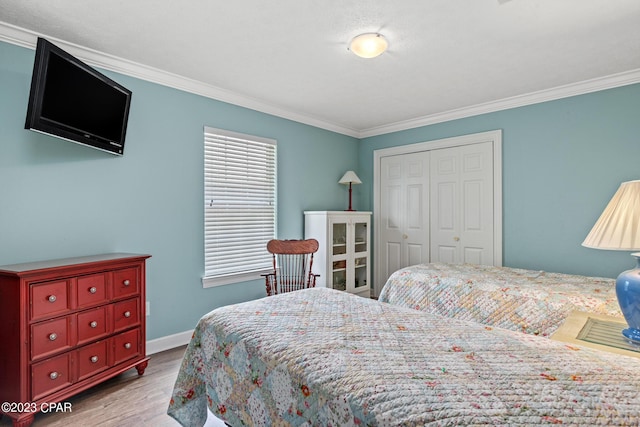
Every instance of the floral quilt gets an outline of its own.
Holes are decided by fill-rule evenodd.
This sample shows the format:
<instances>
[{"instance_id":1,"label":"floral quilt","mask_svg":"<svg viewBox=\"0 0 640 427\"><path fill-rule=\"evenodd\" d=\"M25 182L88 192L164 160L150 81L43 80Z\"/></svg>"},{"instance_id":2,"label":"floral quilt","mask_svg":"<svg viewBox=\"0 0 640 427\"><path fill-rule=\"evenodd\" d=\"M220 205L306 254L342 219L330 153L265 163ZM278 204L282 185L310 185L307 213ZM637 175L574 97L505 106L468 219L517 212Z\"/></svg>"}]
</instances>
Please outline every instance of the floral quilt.
<instances>
[{"instance_id":1,"label":"floral quilt","mask_svg":"<svg viewBox=\"0 0 640 427\"><path fill-rule=\"evenodd\" d=\"M550 335L559 328L572 311L576 310L618 317L622 317L615 293L615 279L609 279L502 267L462 264L431 263L417 265L401 269L392 274L383 288L379 297L380 301L441 315L544 336Z\"/></svg>"},{"instance_id":2,"label":"floral quilt","mask_svg":"<svg viewBox=\"0 0 640 427\"><path fill-rule=\"evenodd\" d=\"M184 357L167 412L184 426L203 426L208 410L232 426L349 426L552 425L639 425L640 418L640 359L582 348L531 335L435 315L363 298L332 289L312 288L219 308L206 315L199 321Z\"/></svg>"}]
</instances>

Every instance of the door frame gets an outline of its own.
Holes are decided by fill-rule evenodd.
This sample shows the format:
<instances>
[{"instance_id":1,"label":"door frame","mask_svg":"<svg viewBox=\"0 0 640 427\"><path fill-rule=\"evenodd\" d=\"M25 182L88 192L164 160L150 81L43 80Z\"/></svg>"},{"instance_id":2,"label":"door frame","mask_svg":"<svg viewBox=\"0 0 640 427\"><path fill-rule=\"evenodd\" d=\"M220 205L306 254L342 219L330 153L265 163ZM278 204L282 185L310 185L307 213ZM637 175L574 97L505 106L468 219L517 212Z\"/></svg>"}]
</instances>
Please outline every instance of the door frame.
<instances>
[{"instance_id":1,"label":"door frame","mask_svg":"<svg viewBox=\"0 0 640 427\"><path fill-rule=\"evenodd\" d=\"M380 223L381 159L385 157L460 146L491 142L493 147L493 179L494 239L494 266L502 266L502 252L503 246L502 233L502 129L496 130L404 145L382 149L374 150L373 169L373 218L374 230L372 251L374 259L374 294L378 296L384 284L379 282L381 264L379 247Z\"/></svg>"}]
</instances>

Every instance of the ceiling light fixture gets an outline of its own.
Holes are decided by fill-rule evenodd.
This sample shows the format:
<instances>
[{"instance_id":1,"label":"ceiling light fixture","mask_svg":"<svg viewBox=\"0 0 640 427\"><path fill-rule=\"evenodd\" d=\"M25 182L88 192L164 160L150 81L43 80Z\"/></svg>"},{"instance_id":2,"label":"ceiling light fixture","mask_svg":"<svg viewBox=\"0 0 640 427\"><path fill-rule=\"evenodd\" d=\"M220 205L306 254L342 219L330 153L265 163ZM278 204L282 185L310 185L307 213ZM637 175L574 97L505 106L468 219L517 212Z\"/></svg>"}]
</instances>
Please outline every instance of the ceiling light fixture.
<instances>
[{"instance_id":1,"label":"ceiling light fixture","mask_svg":"<svg viewBox=\"0 0 640 427\"><path fill-rule=\"evenodd\" d=\"M388 48L388 43L384 36L378 33L365 33L357 36L352 39L349 45L349 50L359 57L366 58L373 58L378 56L384 52Z\"/></svg>"}]
</instances>

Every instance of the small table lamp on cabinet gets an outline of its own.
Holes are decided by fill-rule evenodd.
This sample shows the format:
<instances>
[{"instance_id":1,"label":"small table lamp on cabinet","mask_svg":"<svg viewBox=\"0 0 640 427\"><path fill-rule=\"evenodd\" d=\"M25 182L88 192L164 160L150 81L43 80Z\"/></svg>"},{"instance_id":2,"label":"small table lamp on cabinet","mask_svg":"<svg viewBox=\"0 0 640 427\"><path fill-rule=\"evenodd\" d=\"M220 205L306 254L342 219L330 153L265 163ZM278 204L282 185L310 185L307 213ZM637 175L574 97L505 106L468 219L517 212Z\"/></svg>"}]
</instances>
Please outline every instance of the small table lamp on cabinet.
<instances>
[{"instance_id":1,"label":"small table lamp on cabinet","mask_svg":"<svg viewBox=\"0 0 640 427\"><path fill-rule=\"evenodd\" d=\"M347 171L339 181L339 184L349 185L349 206L347 211L355 211L352 208L352 184L359 184L363 183L353 171Z\"/></svg>"},{"instance_id":2,"label":"small table lamp on cabinet","mask_svg":"<svg viewBox=\"0 0 640 427\"><path fill-rule=\"evenodd\" d=\"M586 247L601 249L635 251L640 250L640 180L623 182L582 244ZM621 310L630 328L622 330L623 336L633 343L640 345L640 253L633 253L637 263L636 268L623 272L616 278L616 293Z\"/></svg>"}]
</instances>

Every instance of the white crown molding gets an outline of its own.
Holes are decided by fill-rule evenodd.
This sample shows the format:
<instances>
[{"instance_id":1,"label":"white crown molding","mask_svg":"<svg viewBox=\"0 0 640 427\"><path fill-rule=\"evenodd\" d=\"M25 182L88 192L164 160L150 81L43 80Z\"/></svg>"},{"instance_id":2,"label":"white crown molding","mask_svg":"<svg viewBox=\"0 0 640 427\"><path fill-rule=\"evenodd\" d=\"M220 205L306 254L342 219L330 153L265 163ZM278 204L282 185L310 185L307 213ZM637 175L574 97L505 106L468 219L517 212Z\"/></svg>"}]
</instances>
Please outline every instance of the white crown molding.
<instances>
[{"instance_id":1,"label":"white crown molding","mask_svg":"<svg viewBox=\"0 0 640 427\"><path fill-rule=\"evenodd\" d=\"M632 84L640 83L640 69L565 85L558 87L448 111L362 130L353 129L287 110L250 97L231 92L227 90L141 64L33 32L7 23L0 22L0 41L28 48L35 49L38 35L45 37L73 55L90 65L198 95L327 130L356 138L365 138L479 115L609 89Z\"/></svg>"},{"instance_id":2,"label":"white crown molding","mask_svg":"<svg viewBox=\"0 0 640 427\"><path fill-rule=\"evenodd\" d=\"M89 65L140 79L220 101L316 127L357 138L360 134L356 130L283 109L279 107L211 85L121 58L84 47L5 23L0 22L0 40L26 48L35 49L38 36L44 37L58 46Z\"/></svg>"},{"instance_id":3,"label":"white crown molding","mask_svg":"<svg viewBox=\"0 0 640 427\"><path fill-rule=\"evenodd\" d=\"M510 109L599 91L633 84L640 83L640 68L618 74L587 80L553 88L471 106L448 111L418 118L389 124L360 131L360 138L375 136L460 119L498 111Z\"/></svg>"}]
</instances>

